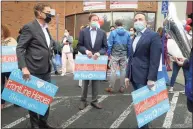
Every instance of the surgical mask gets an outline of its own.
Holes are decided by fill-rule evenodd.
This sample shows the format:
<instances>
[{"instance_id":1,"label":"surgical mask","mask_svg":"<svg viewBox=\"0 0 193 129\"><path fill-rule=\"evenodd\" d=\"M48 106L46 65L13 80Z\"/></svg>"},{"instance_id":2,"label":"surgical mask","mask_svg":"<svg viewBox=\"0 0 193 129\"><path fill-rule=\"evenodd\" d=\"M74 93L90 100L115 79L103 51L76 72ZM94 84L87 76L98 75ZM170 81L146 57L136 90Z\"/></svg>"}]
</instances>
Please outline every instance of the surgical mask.
<instances>
[{"instance_id":1,"label":"surgical mask","mask_svg":"<svg viewBox=\"0 0 193 129\"><path fill-rule=\"evenodd\" d=\"M92 21L91 23L91 27L94 28L100 28L100 26L98 22Z\"/></svg>"},{"instance_id":2,"label":"surgical mask","mask_svg":"<svg viewBox=\"0 0 193 129\"><path fill-rule=\"evenodd\" d=\"M137 21L134 23L134 27L138 33L139 32L142 31L145 27L145 23L142 21Z\"/></svg>"},{"instance_id":3,"label":"surgical mask","mask_svg":"<svg viewBox=\"0 0 193 129\"><path fill-rule=\"evenodd\" d=\"M67 32L64 33L65 36L69 36L69 33Z\"/></svg>"},{"instance_id":4,"label":"surgical mask","mask_svg":"<svg viewBox=\"0 0 193 129\"><path fill-rule=\"evenodd\" d=\"M134 31L129 31L130 35L134 36L132 35L134 35Z\"/></svg>"},{"instance_id":5,"label":"surgical mask","mask_svg":"<svg viewBox=\"0 0 193 129\"><path fill-rule=\"evenodd\" d=\"M46 23L49 23L51 20L52 15L48 13L45 13L46 17L44 20Z\"/></svg>"}]
</instances>

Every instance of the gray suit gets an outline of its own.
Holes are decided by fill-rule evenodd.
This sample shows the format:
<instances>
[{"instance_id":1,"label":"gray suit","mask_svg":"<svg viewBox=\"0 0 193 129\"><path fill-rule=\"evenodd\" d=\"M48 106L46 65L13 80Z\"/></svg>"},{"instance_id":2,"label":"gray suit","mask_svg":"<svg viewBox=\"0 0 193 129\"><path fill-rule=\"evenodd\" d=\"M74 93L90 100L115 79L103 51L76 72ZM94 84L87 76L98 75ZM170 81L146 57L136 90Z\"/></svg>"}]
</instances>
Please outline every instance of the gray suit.
<instances>
[{"instance_id":1,"label":"gray suit","mask_svg":"<svg viewBox=\"0 0 193 129\"><path fill-rule=\"evenodd\" d=\"M92 52L93 54L98 52L102 55L105 55L107 50L107 41L106 34L103 30L99 29L97 29L97 33L95 43L93 49L92 46L90 31L90 28L86 28L82 30L81 31L79 36L78 45L78 51L82 53L82 54L86 54L85 51L88 50ZM97 102L98 90L98 86L100 85L100 81L94 80L92 82L92 103ZM86 101L88 88L89 80L85 80L84 83L82 93L81 101Z\"/></svg>"},{"instance_id":2,"label":"gray suit","mask_svg":"<svg viewBox=\"0 0 193 129\"><path fill-rule=\"evenodd\" d=\"M49 47L48 47L46 39L42 29L40 25L37 21L38 20L35 20L23 26L21 34L19 38L16 50L18 60L18 64L20 69L27 67L30 73L35 76L45 81L50 82L51 82L51 78L50 74L51 70L51 61L53 52L53 48L55 43L52 39L48 29L47 29L49 37L50 37L50 43ZM49 108L44 116L37 116L39 115L29 110L31 125L32 123L32 127L39 126L41 127L46 125L47 124L47 120L49 113Z\"/></svg>"}]
</instances>

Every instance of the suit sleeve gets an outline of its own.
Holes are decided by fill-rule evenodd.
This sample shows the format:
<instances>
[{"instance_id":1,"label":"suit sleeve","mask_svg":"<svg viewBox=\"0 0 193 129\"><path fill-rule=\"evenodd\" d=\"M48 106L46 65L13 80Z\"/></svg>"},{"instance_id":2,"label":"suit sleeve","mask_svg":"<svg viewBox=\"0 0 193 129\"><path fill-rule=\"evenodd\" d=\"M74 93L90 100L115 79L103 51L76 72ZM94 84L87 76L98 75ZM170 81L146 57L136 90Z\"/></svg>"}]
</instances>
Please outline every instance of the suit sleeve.
<instances>
[{"instance_id":1,"label":"suit sleeve","mask_svg":"<svg viewBox=\"0 0 193 129\"><path fill-rule=\"evenodd\" d=\"M150 47L150 63L149 67L148 80L156 81L157 79L158 69L159 67L161 54L162 50L162 46L160 38L161 37L157 34L159 33L157 33L153 34L153 35Z\"/></svg>"},{"instance_id":2,"label":"suit sleeve","mask_svg":"<svg viewBox=\"0 0 193 129\"><path fill-rule=\"evenodd\" d=\"M32 39L32 34L31 34L29 26L25 25L22 30L22 32L19 39L16 49L16 51L18 62L19 68L23 68L26 67L25 56L25 52L29 44L31 39Z\"/></svg>"},{"instance_id":3,"label":"suit sleeve","mask_svg":"<svg viewBox=\"0 0 193 129\"><path fill-rule=\"evenodd\" d=\"M87 50L84 45L84 34L83 30L81 30L79 36L78 44L77 45L78 51L82 54L86 54L86 50Z\"/></svg>"},{"instance_id":4,"label":"suit sleeve","mask_svg":"<svg viewBox=\"0 0 193 129\"><path fill-rule=\"evenodd\" d=\"M107 40L106 33L104 31L103 34L102 47L100 51L99 50L100 55L105 55L107 51Z\"/></svg>"}]
</instances>

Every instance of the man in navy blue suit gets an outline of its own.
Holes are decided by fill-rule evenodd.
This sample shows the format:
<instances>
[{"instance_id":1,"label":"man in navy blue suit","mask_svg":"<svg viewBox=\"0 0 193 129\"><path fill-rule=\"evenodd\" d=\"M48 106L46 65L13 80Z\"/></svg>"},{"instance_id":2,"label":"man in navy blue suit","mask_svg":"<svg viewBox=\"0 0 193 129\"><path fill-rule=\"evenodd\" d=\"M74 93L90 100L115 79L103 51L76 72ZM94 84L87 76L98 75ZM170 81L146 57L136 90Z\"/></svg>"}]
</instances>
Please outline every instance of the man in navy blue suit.
<instances>
[{"instance_id":1,"label":"man in navy blue suit","mask_svg":"<svg viewBox=\"0 0 193 129\"><path fill-rule=\"evenodd\" d=\"M90 26L89 27L82 30L80 32L78 43L78 49L81 54L86 55L89 57L87 58L92 58L96 60L97 60L100 55L105 55L107 50L107 41L106 34L103 30L99 28L99 23L98 25L99 17L95 14L91 14L89 17ZM102 107L98 102L97 95L98 97L98 88L100 84L100 81L94 80L92 80L92 100L91 105L94 107L98 109L101 109ZM80 104L79 109L82 110L87 106L87 101L86 103L88 88L89 80L85 80L84 83L82 91L81 99L81 103Z\"/></svg>"},{"instance_id":2,"label":"man in navy blue suit","mask_svg":"<svg viewBox=\"0 0 193 129\"><path fill-rule=\"evenodd\" d=\"M147 85L148 86L150 90L154 89L154 84L157 79L157 75L160 62L160 58L162 50L162 46L159 34L150 30L146 28L147 24L147 16L143 13L136 13L134 19L134 28L135 28L137 32L136 36L132 39L131 47L131 57L129 58L128 65L126 72L125 84L127 88L128 87L130 82L131 82L134 88L134 90L136 90ZM146 126L140 127L143 128L149 128L148 124L144 125Z\"/></svg>"}]
</instances>

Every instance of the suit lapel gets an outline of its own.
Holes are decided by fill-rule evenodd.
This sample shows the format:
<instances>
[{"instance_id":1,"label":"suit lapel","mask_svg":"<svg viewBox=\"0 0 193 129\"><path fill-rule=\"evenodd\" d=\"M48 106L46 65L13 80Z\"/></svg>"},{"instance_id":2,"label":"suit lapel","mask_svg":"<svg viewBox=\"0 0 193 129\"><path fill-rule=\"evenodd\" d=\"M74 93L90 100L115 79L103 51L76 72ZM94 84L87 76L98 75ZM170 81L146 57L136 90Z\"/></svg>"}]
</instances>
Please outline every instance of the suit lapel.
<instances>
[{"instance_id":1,"label":"suit lapel","mask_svg":"<svg viewBox=\"0 0 193 129\"><path fill-rule=\"evenodd\" d=\"M36 28L38 33L39 31L39 33L42 38L44 42L44 46L45 44L48 49L48 47L47 42L43 31L40 25L36 19L35 21Z\"/></svg>"},{"instance_id":2,"label":"suit lapel","mask_svg":"<svg viewBox=\"0 0 193 129\"><path fill-rule=\"evenodd\" d=\"M98 42L96 41L99 39L100 35L100 31L101 30L97 29L96 37L94 45L93 49L94 48L95 48Z\"/></svg>"},{"instance_id":3,"label":"suit lapel","mask_svg":"<svg viewBox=\"0 0 193 129\"><path fill-rule=\"evenodd\" d=\"M134 54L135 54L141 44L146 36L147 32L148 34L148 29L146 29L144 33L143 32L136 46L136 48Z\"/></svg>"},{"instance_id":4,"label":"suit lapel","mask_svg":"<svg viewBox=\"0 0 193 129\"><path fill-rule=\"evenodd\" d=\"M91 37L90 28L91 27L87 28L87 33L89 41L89 44L92 49L92 44Z\"/></svg>"},{"instance_id":5,"label":"suit lapel","mask_svg":"<svg viewBox=\"0 0 193 129\"><path fill-rule=\"evenodd\" d=\"M51 49L52 44L51 46L52 43L52 40L50 32L48 28L46 29L50 38L49 50L50 49Z\"/></svg>"}]
</instances>

